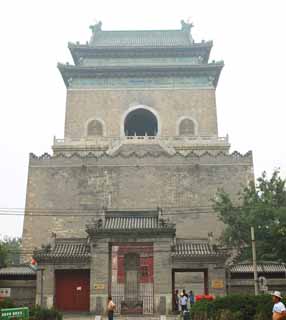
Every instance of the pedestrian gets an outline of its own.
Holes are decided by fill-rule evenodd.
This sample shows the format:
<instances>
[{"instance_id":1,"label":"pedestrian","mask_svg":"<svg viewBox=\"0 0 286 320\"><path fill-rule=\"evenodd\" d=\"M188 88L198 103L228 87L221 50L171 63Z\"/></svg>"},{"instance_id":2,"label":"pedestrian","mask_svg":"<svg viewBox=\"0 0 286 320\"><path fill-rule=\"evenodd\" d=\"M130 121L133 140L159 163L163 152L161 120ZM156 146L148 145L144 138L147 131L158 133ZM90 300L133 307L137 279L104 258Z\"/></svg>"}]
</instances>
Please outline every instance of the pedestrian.
<instances>
[{"instance_id":1,"label":"pedestrian","mask_svg":"<svg viewBox=\"0 0 286 320\"><path fill-rule=\"evenodd\" d=\"M185 291L184 289L182 293L181 292L180 301L181 309L182 313L187 310L187 306L188 296Z\"/></svg>"},{"instance_id":2,"label":"pedestrian","mask_svg":"<svg viewBox=\"0 0 286 320\"><path fill-rule=\"evenodd\" d=\"M179 310L180 297L179 294L178 289L176 289L174 293L173 302L174 300L174 311L176 312L180 311Z\"/></svg>"},{"instance_id":3,"label":"pedestrian","mask_svg":"<svg viewBox=\"0 0 286 320\"><path fill-rule=\"evenodd\" d=\"M195 299L194 294L192 290L190 290L189 295L190 307L192 307L193 303L194 305Z\"/></svg>"},{"instance_id":4,"label":"pedestrian","mask_svg":"<svg viewBox=\"0 0 286 320\"><path fill-rule=\"evenodd\" d=\"M108 320L113 320L113 317L116 306L112 300L112 298L110 295L108 298L107 306Z\"/></svg>"},{"instance_id":5,"label":"pedestrian","mask_svg":"<svg viewBox=\"0 0 286 320\"><path fill-rule=\"evenodd\" d=\"M286 310L285 305L281 302L282 298L281 293L278 291L274 291L274 292L272 295L272 299L274 303L273 309L272 312L272 320L279 320L286 319Z\"/></svg>"}]
</instances>

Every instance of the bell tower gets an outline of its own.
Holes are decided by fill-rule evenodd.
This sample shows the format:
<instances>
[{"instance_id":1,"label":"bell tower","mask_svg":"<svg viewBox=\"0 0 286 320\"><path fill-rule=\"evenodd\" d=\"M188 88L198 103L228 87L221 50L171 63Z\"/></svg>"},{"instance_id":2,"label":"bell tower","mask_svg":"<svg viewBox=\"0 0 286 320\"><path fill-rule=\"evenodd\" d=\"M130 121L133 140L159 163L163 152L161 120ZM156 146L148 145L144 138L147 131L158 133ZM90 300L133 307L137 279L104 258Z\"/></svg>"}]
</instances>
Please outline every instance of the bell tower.
<instances>
[{"instance_id":1,"label":"bell tower","mask_svg":"<svg viewBox=\"0 0 286 320\"><path fill-rule=\"evenodd\" d=\"M253 177L252 153L229 152L230 145L227 137L218 137L216 102L216 89L224 62L208 61L213 42L195 42L191 34L192 25L182 21L181 29L173 30L156 30L104 31L101 22L91 27L92 34L90 41L84 44L77 42L68 45L75 64L59 64L58 67L67 88L65 128L64 138L54 138L52 155L46 153L40 156L30 155L23 237L23 252L32 252L40 267L45 270L44 283L38 280L37 301L46 301L47 306L56 306L65 311L91 311L99 315L105 314L107 295L113 295L117 308L117 312L123 314L154 315L171 314L174 288L180 288L193 278L198 280L197 293L209 293L217 296L225 294L225 263L227 256L217 241L224 227L213 210L212 201L220 187L234 197ZM200 275L186 276L194 271L198 271Z\"/></svg>"},{"instance_id":2,"label":"bell tower","mask_svg":"<svg viewBox=\"0 0 286 320\"><path fill-rule=\"evenodd\" d=\"M53 149L55 153L102 151L111 154L122 146L135 141L139 143L152 142L168 149L170 153L195 150L208 151L214 153L229 150L228 137L218 137L215 91L224 62L208 61L212 45L212 41L196 43L191 34L192 25L182 21L182 28L178 30L104 31L101 22L91 27L92 33L90 41L85 44L68 43L75 65L59 64L58 66L67 88L67 99L65 133L64 139L55 139Z\"/></svg>"}]
</instances>

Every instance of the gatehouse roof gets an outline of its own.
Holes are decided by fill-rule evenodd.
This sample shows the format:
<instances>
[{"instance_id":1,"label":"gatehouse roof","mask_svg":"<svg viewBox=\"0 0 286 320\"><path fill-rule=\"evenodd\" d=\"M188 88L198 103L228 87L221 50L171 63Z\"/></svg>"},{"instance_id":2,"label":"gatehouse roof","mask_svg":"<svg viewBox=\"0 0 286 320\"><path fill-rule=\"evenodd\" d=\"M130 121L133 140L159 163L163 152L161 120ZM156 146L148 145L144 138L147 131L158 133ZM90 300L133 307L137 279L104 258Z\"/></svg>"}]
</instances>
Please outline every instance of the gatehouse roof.
<instances>
[{"instance_id":1,"label":"gatehouse roof","mask_svg":"<svg viewBox=\"0 0 286 320\"><path fill-rule=\"evenodd\" d=\"M29 265L14 265L16 266L11 266L5 267L0 269L0 277L7 276L31 276L35 275L36 271Z\"/></svg>"},{"instance_id":2,"label":"gatehouse roof","mask_svg":"<svg viewBox=\"0 0 286 320\"><path fill-rule=\"evenodd\" d=\"M182 240L178 239L176 242L174 251L173 256L176 257L214 257L223 256L227 253L223 250L221 250L214 246L212 246L208 240L200 239L186 240Z\"/></svg>"},{"instance_id":3,"label":"gatehouse roof","mask_svg":"<svg viewBox=\"0 0 286 320\"><path fill-rule=\"evenodd\" d=\"M286 273L286 268L284 264L282 263L274 262L270 262L264 261L266 262L258 262L257 265L257 272L262 273ZM254 271L253 267L253 263L247 262L249 263L239 263L234 265L230 267L230 271L232 274L239 273L253 273Z\"/></svg>"},{"instance_id":4,"label":"gatehouse roof","mask_svg":"<svg viewBox=\"0 0 286 320\"><path fill-rule=\"evenodd\" d=\"M175 224L171 223L167 220L159 216L159 210L139 210L124 210L106 211L104 217L98 219L91 223L86 226L87 233L91 236L100 236L106 234L112 234L116 231L117 234L122 233L126 234L131 233L142 234L154 234L169 233L174 235L176 230Z\"/></svg>"},{"instance_id":5,"label":"gatehouse roof","mask_svg":"<svg viewBox=\"0 0 286 320\"><path fill-rule=\"evenodd\" d=\"M35 259L38 261L53 259L85 259L90 257L90 249L87 238L56 238L54 245L48 245L43 248L39 250L35 250L34 255Z\"/></svg>"}]
</instances>

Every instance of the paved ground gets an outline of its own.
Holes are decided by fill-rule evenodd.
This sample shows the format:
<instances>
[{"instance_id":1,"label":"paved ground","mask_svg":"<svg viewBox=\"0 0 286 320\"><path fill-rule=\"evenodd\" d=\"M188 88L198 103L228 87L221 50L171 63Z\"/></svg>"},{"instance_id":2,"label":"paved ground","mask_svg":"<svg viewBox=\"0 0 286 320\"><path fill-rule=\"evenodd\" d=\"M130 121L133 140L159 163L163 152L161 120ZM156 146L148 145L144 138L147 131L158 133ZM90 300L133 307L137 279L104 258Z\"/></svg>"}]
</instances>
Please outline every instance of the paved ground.
<instances>
[{"instance_id":1,"label":"paved ground","mask_svg":"<svg viewBox=\"0 0 286 320\"><path fill-rule=\"evenodd\" d=\"M101 318L94 316L96 315L84 314L64 314L64 320L80 320L78 319L87 320L105 320L108 318L106 317L101 317ZM158 316L116 316L115 314L114 319L115 320L160 320L160 317ZM180 316L172 316L170 317L162 317L161 320L180 320Z\"/></svg>"}]
</instances>

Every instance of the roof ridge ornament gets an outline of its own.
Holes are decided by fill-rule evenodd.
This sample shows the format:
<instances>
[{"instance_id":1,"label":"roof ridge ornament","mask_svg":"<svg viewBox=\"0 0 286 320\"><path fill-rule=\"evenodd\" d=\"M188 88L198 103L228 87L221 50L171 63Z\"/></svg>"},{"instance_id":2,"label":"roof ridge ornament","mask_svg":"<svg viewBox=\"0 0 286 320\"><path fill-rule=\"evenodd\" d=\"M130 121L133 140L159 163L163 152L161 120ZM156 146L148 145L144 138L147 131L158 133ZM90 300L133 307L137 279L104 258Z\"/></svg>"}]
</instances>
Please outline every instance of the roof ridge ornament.
<instances>
[{"instance_id":1,"label":"roof ridge ornament","mask_svg":"<svg viewBox=\"0 0 286 320\"><path fill-rule=\"evenodd\" d=\"M190 41L191 41L192 44L194 41L191 34L191 28L194 27L193 23L190 23L189 20L186 22L182 19L181 22L181 30L184 32L188 33Z\"/></svg>"},{"instance_id":2,"label":"roof ridge ornament","mask_svg":"<svg viewBox=\"0 0 286 320\"><path fill-rule=\"evenodd\" d=\"M95 25L90 25L89 27L92 31L92 35L90 41L90 43L93 42L96 36L96 33L103 30L100 28L102 27L102 23L100 20L99 22L94 24Z\"/></svg>"}]
</instances>

